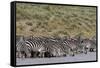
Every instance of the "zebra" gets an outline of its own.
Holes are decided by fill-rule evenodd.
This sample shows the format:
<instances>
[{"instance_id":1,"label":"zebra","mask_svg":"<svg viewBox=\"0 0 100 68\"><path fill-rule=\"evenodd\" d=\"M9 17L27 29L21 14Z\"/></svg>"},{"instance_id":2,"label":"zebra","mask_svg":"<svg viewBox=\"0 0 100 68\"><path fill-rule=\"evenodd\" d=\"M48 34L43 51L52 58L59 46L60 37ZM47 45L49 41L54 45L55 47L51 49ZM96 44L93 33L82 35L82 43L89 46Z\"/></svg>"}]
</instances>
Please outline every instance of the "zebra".
<instances>
[{"instance_id":1,"label":"zebra","mask_svg":"<svg viewBox=\"0 0 100 68\"><path fill-rule=\"evenodd\" d=\"M45 38L44 43L46 51L47 52L48 52L50 57L59 57L63 55L63 51L60 44L59 44L58 40L54 39L56 38L48 37L50 38Z\"/></svg>"},{"instance_id":2,"label":"zebra","mask_svg":"<svg viewBox=\"0 0 100 68\"><path fill-rule=\"evenodd\" d=\"M81 42L81 46L84 48L82 49L85 54L87 54L87 52L95 51L93 50L96 49L96 43L89 39L83 39Z\"/></svg>"},{"instance_id":3,"label":"zebra","mask_svg":"<svg viewBox=\"0 0 100 68\"><path fill-rule=\"evenodd\" d=\"M34 57L44 57L45 49L44 44L43 46L42 38L38 37L33 37L28 39L27 40L26 38L25 43L29 50L31 54L32 59Z\"/></svg>"},{"instance_id":4,"label":"zebra","mask_svg":"<svg viewBox=\"0 0 100 68\"><path fill-rule=\"evenodd\" d=\"M17 58L21 58L30 57L30 54L28 49L25 43L24 37L19 37L19 40L17 40L16 45L16 56Z\"/></svg>"},{"instance_id":5,"label":"zebra","mask_svg":"<svg viewBox=\"0 0 100 68\"><path fill-rule=\"evenodd\" d=\"M65 50L60 42L54 42L54 45L56 49L57 53L57 55L58 57L65 56L65 51L63 50Z\"/></svg>"},{"instance_id":6,"label":"zebra","mask_svg":"<svg viewBox=\"0 0 100 68\"><path fill-rule=\"evenodd\" d=\"M49 57L55 57L57 53L56 49L57 49L54 44L51 40L53 38L47 37L43 37L43 41L42 39L43 43L44 47L45 45L46 55L44 56ZM47 54L48 53L50 54Z\"/></svg>"},{"instance_id":7,"label":"zebra","mask_svg":"<svg viewBox=\"0 0 100 68\"><path fill-rule=\"evenodd\" d=\"M67 39L69 40L65 40L64 43L66 46L67 47L69 55L74 56L75 56L76 53L78 53L79 46L79 42L77 40L71 39ZM68 48L69 48L70 49L68 49Z\"/></svg>"},{"instance_id":8,"label":"zebra","mask_svg":"<svg viewBox=\"0 0 100 68\"><path fill-rule=\"evenodd\" d=\"M57 38L56 36L55 40L57 41L53 41L57 43L57 44L61 49L62 56L67 56L69 52L69 47L66 45L65 40L67 40L67 38L63 38L59 37Z\"/></svg>"},{"instance_id":9,"label":"zebra","mask_svg":"<svg viewBox=\"0 0 100 68\"><path fill-rule=\"evenodd\" d=\"M90 50L88 51L92 52L96 52L96 46L97 48L96 44L97 45L95 41L91 40L91 43Z\"/></svg>"},{"instance_id":10,"label":"zebra","mask_svg":"<svg viewBox=\"0 0 100 68\"><path fill-rule=\"evenodd\" d=\"M96 47L97 43L96 40L96 36L93 36L91 40L92 45L90 51L91 52L96 52Z\"/></svg>"}]
</instances>

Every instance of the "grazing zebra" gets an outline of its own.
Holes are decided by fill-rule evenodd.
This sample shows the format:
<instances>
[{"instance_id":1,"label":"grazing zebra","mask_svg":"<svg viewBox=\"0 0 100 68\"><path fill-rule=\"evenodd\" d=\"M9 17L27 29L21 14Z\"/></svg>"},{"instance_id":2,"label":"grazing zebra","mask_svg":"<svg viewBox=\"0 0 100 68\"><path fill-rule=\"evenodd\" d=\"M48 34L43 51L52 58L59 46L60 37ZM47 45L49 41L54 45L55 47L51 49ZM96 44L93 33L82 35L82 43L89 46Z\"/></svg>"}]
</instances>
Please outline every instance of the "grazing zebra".
<instances>
[{"instance_id":1,"label":"grazing zebra","mask_svg":"<svg viewBox=\"0 0 100 68\"><path fill-rule=\"evenodd\" d=\"M44 45L43 44L42 39L39 37L33 37L28 39L27 40L26 38L25 43L29 50L31 54L31 57L44 57L45 49Z\"/></svg>"},{"instance_id":2,"label":"grazing zebra","mask_svg":"<svg viewBox=\"0 0 100 68\"><path fill-rule=\"evenodd\" d=\"M93 40L87 39L83 39L81 42L81 46L84 48L82 49L85 54L87 54L87 52L91 51L95 50L93 49L97 47L96 46L95 42L91 41Z\"/></svg>"},{"instance_id":3,"label":"grazing zebra","mask_svg":"<svg viewBox=\"0 0 100 68\"><path fill-rule=\"evenodd\" d=\"M48 52L50 57L58 57L63 56L63 52L64 53L62 49L61 44L59 44L58 40L57 40L54 38L48 37L50 38L45 38L44 44L45 46L46 52Z\"/></svg>"},{"instance_id":4,"label":"grazing zebra","mask_svg":"<svg viewBox=\"0 0 100 68\"><path fill-rule=\"evenodd\" d=\"M65 51L63 50L65 50L60 42L54 42L54 48L56 49L57 53L57 55L58 57L65 56Z\"/></svg>"},{"instance_id":5,"label":"grazing zebra","mask_svg":"<svg viewBox=\"0 0 100 68\"><path fill-rule=\"evenodd\" d=\"M58 43L60 48L61 48L62 52L61 51L62 55L63 56L67 56L69 52L69 48L66 44L65 41L69 39L65 38L56 38L56 43Z\"/></svg>"},{"instance_id":6,"label":"grazing zebra","mask_svg":"<svg viewBox=\"0 0 100 68\"><path fill-rule=\"evenodd\" d=\"M91 43L90 52L96 52L96 42L92 40L91 39Z\"/></svg>"},{"instance_id":7,"label":"grazing zebra","mask_svg":"<svg viewBox=\"0 0 100 68\"><path fill-rule=\"evenodd\" d=\"M25 43L24 37L20 37L19 41L16 42L16 56L17 58L21 58L30 57L30 54L28 48Z\"/></svg>"},{"instance_id":8,"label":"grazing zebra","mask_svg":"<svg viewBox=\"0 0 100 68\"><path fill-rule=\"evenodd\" d=\"M57 49L51 40L51 38L44 38L43 43L45 45L45 49L48 54L49 52L49 54L45 56L47 57L52 57L56 56L57 52L56 49Z\"/></svg>"},{"instance_id":9,"label":"grazing zebra","mask_svg":"<svg viewBox=\"0 0 100 68\"><path fill-rule=\"evenodd\" d=\"M79 44L77 40L69 39L70 40L65 40L64 44L70 49L68 51L71 56L75 56L75 53L77 53L79 48Z\"/></svg>"},{"instance_id":10,"label":"grazing zebra","mask_svg":"<svg viewBox=\"0 0 100 68\"><path fill-rule=\"evenodd\" d=\"M93 36L91 40L92 45L90 51L91 52L96 52L96 47L97 43L96 40L96 36Z\"/></svg>"}]
</instances>

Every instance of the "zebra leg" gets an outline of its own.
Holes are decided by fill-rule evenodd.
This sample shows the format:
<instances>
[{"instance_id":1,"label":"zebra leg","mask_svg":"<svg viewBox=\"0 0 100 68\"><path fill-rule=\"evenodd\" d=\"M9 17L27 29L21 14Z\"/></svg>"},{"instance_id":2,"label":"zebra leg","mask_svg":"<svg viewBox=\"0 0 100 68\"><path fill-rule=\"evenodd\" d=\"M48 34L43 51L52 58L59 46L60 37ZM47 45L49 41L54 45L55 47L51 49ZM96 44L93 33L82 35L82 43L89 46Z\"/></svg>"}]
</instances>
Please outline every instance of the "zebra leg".
<instances>
[{"instance_id":1,"label":"zebra leg","mask_svg":"<svg viewBox=\"0 0 100 68\"><path fill-rule=\"evenodd\" d=\"M40 58L44 58L45 56L45 52L39 52L39 56Z\"/></svg>"},{"instance_id":2,"label":"zebra leg","mask_svg":"<svg viewBox=\"0 0 100 68\"><path fill-rule=\"evenodd\" d=\"M45 57L49 57L47 58L53 57L52 53L48 52L45 52Z\"/></svg>"},{"instance_id":3,"label":"zebra leg","mask_svg":"<svg viewBox=\"0 0 100 68\"><path fill-rule=\"evenodd\" d=\"M87 51L85 51L85 54L87 54Z\"/></svg>"},{"instance_id":4,"label":"zebra leg","mask_svg":"<svg viewBox=\"0 0 100 68\"><path fill-rule=\"evenodd\" d=\"M34 56L35 58L39 57L40 52L36 51L35 50Z\"/></svg>"},{"instance_id":5,"label":"zebra leg","mask_svg":"<svg viewBox=\"0 0 100 68\"><path fill-rule=\"evenodd\" d=\"M19 58L19 54L20 53L16 52L16 58Z\"/></svg>"},{"instance_id":6,"label":"zebra leg","mask_svg":"<svg viewBox=\"0 0 100 68\"><path fill-rule=\"evenodd\" d=\"M87 54L87 48L85 47L83 47L82 52L85 54Z\"/></svg>"},{"instance_id":7,"label":"zebra leg","mask_svg":"<svg viewBox=\"0 0 100 68\"><path fill-rule=\"evenodd\" d=\"M45 52L41 52L41 58L44 58L45 56Z\"/></svg>"},{"instance_id":8,"label":"zebra leg","mask_svg":"<svg viewBox=\"0 0 100 68\"><path fill-rule=\"evenodd\" d=\"M53 54L50 52L48 52L48 57L53 57Z\"/></svg>"},{"instance_id":9,"label":"zebra leg","mask_svg":"<svg viewBox=\"0 0 100 68\"><path fill-rule=\"evenodd\" d=\"M72 52L72 56L75 56L74 52Z\"/></svg>"},{"instance_id":10,"label":"zebra leg","mask_svg":"<svg viewBox=\"0 0 100 68\"><path fill-rule=\"evenodd\" d=\"M93 52L93 48L89 48L91 49L88 51Z\"/></svg>"},{"instance_id":11,"label":"zebra leg","mask_svg":"<svg viewBox=\"0 0 100 68\"><path fill-rule=\"evenodd\" d=\"M18 58L22 58L22 53L20 52L18 52Z\"/></svg>"},{"instance_id":12,"label":"zebra leg","mask_svg":"<svg viewBox=\"0 0 100 68\"><path fill-rule=\"evenodd\" d=\"M30 54L32 55L29 57L34 58L34 56L35 52L33 51L32 50Z\"/></svg>"},{"instance_id":13,"label":"zebra leg","mask_svg":"<svg viewBox=\"0 0 100 68\"><path fill-rule=\"evenodd\" d=\"M90 51L91 52L95 52L95 48L90 48L89 52Z\"/></svg>"},{"instance_id":14,"label":"zebra leg","mask_svg":"<svg viewBox=\"0 0 100 68\"><path fill-rule=\"evenodd\" d=\"M85 47L85 52L83 53L87 54L88 49L89 48Z\"/></svg>"},{"instance_id":15,"label":"zebra leg","mask_svg":"<svg viewBox=\"0 0 100 68\"><path fill-rule=\"evenodd\" d=\"M71 48L70 50L70 54L71 56L75 56L74 52Z\"/></svg>"},{"instance_id":16,"label":"zebra leg","mask_svg":"<svg viewBox=\"0 0 100 68\"><path fill-rule=\"evenodd\" d=\"M44 52L41 52L41 57L44 58Z\"/></svg>"},{"instance_id":17,"label":"zebra leg","mask_svg":"<svg viewBox=\"0 0 100 68\"><path fill-rule=\"evenodd\" d=\"M23 52L17 52L16 55L17 58L25 58L25 56Z\"/></svg>"},{"instance_id":18,"label":"zebra leg","mask_svg":"<svg viewBox=\"0 0 100 68\"><path fill-rule=\"evenodd\" d=\"M26 58L31 58L31 53L27 53L29 54L26 54Z\"/></svg>"},{"instance_id":19,"label":"zebra leg","mask_svg":"<svg viewBox=\"0 0 100 68\"><path fill-rule=\"evenodd\" d=\"M48 54L48 52L45 52L44 55L45 57L49 57Z\"/></svg>"},{"instance_id":20,"label":"zebra leg","mask_svg":"<svg viewBox=\"0 0 100 68\"><path fill-rule=\"evenodd\" d=\"M39 52L38 57L41 58L42 56L42 52Z\"/></svg>"},{"instance_id":21,"label":"zebra leg","mask_svg":"<svg viewBox=\"0 0 100 68\"><path fill-rule=\"evenodd\" d=\"M63 55L64 57L67 56L66 51Z\"/></svg>"},{"instance_id":22,"label":"zebra leg","mask_svg":"<svg viewBox=\"0 0 100 68\"><path fill-rule=\"evenodd\" d=\"M96 52L96 48L95 49L94 47L93 52Z\"/></svg>"},{"instance_id":23,"label":"zebra leg","mask_svg":"<svg viewBox=\"0 0 100 68\"><path fill-rule=\"evenodd\" d=\"M22 58L26 58L26 55L24 54L22 54Z\"/></svg>"},{"instance_id":24,"label":"zebra leg","mask_svg":"<svg viewBox=\"0 0 100 68\"><path fill-rule=\"evenodd\" d=\"M24 51L22 51L21 53L21 55L22 53L21 58L26 58L26 55Z\"/></svg>"}]
</instances>

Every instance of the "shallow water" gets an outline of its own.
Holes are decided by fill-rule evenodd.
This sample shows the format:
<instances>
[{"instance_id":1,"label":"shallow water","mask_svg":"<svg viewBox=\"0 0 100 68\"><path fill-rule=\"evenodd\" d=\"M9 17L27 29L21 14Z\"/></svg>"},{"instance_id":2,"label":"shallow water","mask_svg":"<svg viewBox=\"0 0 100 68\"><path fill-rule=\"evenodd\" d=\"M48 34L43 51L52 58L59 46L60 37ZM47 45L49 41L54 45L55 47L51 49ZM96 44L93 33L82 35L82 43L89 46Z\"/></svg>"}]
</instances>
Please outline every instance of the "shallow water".
<instances>
[{"instance_id":1,"label":"shallow water","mask_svg":"<svg viewBox=\"0 0 100 68\"><path fill-rule=\"evenodd\" d=\"M53 63L58 63L69 62L73 62L86 61L95 61L96 59L96 52L89 52L86 54L80 54L73 56L75 57L70 56L64 57L60 57L46 58L28 58L18 59L17 57L16 61L17 63L15 64L20 65L27 65L36 64L40 64Z\"/></svg>"}]
</instances>

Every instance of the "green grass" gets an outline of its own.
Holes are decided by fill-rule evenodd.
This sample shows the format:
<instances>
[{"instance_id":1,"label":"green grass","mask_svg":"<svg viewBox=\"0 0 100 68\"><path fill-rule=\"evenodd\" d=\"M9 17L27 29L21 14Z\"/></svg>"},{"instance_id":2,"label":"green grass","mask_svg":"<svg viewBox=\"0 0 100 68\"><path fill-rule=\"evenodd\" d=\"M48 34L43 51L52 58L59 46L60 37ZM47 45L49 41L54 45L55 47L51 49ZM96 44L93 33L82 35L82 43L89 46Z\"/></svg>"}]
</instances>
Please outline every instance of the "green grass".
<instances>
[{"instance_id":1,"label":"green grass","mask_svg":"<svg viewBox=\"0 0 100 68\"><path fill-rule=\"evenodd\" d=\"M19 35L30 36L30 35L37 36L58 36L62 37L64 36L68 36L70 35L72 37L77 35L81 33L84 37L89 38L95 35L96 35L96 7L88 7L72 6L65 6L49 5L41 5L31 4L17 3L16 10L17 8L16 13L16 18L17 24L16 22L17 29L17 33L15 34Z\"/></svg>"}]
</instances>

